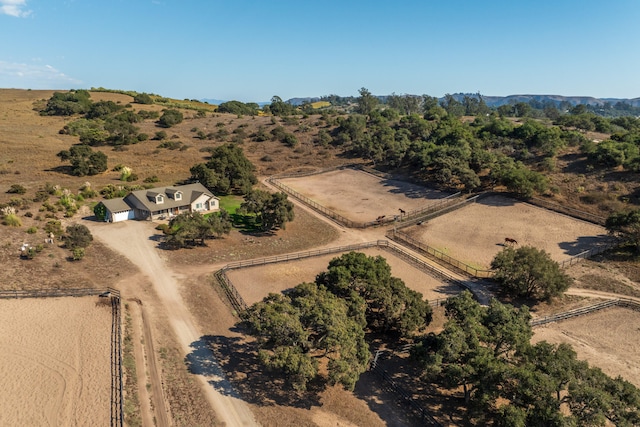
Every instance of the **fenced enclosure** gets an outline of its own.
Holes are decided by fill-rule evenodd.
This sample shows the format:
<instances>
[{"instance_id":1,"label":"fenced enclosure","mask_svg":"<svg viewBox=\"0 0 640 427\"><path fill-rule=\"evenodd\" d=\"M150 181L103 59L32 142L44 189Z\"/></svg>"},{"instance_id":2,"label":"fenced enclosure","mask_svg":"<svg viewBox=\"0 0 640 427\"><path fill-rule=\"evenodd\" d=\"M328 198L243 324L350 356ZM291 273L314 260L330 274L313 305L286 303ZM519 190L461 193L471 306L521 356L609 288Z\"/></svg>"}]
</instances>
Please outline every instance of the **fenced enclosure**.
<instances>
[{"instance_id":1,"label":"fenced enclosure","mask_svg":"<svg viewBox=\"0 0 640 427\"><path fill-rule=\"evenodd\" d=\"M465 282L461 281L444 271L440 270L411 254L400 247L386 240L377 241L302 252L229 263L216 272L214 276L224 291L233 307L240 316L248 307L241 294L226 273L231 270L291 261L331 254L343 253L371 248L377 248L391 252L408 262L427 274L435 277L440 281L458 286L460 290L467 289L471 291L476 298L480 298L477 294L477 290ZM441 305L447 298L439 298L429 301L429 305L436 306Z\"/></svg>"},{"instance_id":2,"label":"fenced enclosure","mask_svg":"<svg viewBox=\"0 0 640 427\"><path fill-rule=\"evenodd\" d=\"M87 288L61 289L6 290L0 291L0 299L42 298L76 297L95 296L103 296L109 299L111 310L110 353L110 371L111 375L110 398L110 426L115 427L120 427L124 425L124 415L123 408L124 404L123 393L122 337L121 312L121 303L120 292L117 290L109 287L105 289Z\"/></svg>"},{"instance_id":3,"label":"fenced enclosure","mask_svg":"<svg viewBox=\"0 0 640 427\"><path fill-rule=\"evenodd\" d=\"M359 165L350 165L314 171L309 171L277 175L268 178L267 182L319 213L341 225L350 228L365 228L412 220L456 203L457 199L462 196L460 192L439 198L427 206L416 208L399 209L400 214L388 215L378 215L375 220L367 221L360 221L348 218L323 204L310 198L298 191L285 184L281 180L293 178L303 178L343 170L356 170L375 177L397 182L402 182L407 186L420 187L415 184L397 180L391 175ZM363 195L367 195L367 191L359 188ZM412 196L411 199L416 200L421 198ZM390 191L387 197L392 197ZM413 201L414 208L417 203Z\"/></svg>"}]
</instances>

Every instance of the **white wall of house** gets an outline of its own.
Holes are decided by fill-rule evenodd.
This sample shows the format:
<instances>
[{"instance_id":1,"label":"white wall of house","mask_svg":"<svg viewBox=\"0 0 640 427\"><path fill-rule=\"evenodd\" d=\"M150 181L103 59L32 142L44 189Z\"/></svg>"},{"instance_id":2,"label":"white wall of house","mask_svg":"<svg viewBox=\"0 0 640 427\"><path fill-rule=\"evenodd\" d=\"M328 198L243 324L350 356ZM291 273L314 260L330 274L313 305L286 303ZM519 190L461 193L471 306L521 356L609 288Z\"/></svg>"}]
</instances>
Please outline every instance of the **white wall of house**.
<instances>
[{"instance_id":1,"label":"white wall of house","mask_svg":"<svg viewBox=\"0 0 640 427\"><path fill-rule=\"evenodd\" d=\"M197 212L205 212L217 209L217 205L215 208L209 205L211 204L206 202L210 201L209 200L209 196L203 194L191 203L191 207L192 211ZM211 201L216 201L216 199L211 198Z\"/></svg>"}]
</instances>

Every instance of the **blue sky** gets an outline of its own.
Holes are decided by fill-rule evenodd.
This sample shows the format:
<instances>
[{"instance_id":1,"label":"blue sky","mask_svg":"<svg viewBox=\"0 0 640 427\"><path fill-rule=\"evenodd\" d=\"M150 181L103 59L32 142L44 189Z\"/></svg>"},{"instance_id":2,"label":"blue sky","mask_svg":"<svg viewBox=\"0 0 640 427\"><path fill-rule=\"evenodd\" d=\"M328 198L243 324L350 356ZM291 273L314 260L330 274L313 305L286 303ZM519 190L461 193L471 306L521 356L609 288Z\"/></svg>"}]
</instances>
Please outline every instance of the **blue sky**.
<instances>
[{"instance_id":1,"label":"blue sky","mask_svg":"<svg viewBox=\"0 0 640 427\"><path fill-rule=\"evenodd\" d=\"M456 0L320 0L0 0L0 88L62 89L100 87L147 92L180 99L211 98L246 101L268 101L274 94L284 98L327 95L356 96L362 86L375 94L427 94L435 96L459 92L479 92L485 95L540 94L628 98L640 97L640 0L502 0L498 1Z\"/></svg>"}]
</instances>

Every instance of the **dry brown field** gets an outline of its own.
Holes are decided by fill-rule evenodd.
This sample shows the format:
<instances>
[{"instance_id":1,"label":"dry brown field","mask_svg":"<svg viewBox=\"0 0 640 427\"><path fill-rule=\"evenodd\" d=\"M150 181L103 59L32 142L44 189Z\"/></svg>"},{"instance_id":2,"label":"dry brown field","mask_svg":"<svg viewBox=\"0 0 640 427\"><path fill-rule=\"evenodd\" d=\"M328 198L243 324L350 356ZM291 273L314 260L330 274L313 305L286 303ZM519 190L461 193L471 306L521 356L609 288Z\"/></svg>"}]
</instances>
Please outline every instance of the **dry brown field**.
<instances>
[{"instance_id":1,"label":"dry brown field","mask_svg":"<svg viewBox=\"0 0 640 427\"><path fill-rule=\"evenodd\" d=\"M399 208L407 212L418 209L427 207L450 194L399 180L381 178L363 171L350 169L344 169L302 177L279 179L282 183L329 210L353 221L360 221L364 222L373 221L378 217L384 215L389 218L400 214Z\"/></svg>"},{"instance_id":2,"label":"dry brown field","mask_svg":"<svg viewBox=\"0 0 640 427\"><path fill-rule=\"evenodd\" d=\"M494 256L505 247L505 237L515 238L519 246L531 246L547 251L553 260L560 262L582 252L611 242L604 227L603 227L502 196L491 196L421 224L404 229L409 236L455 259L478 269L488 269Z\"/></svg>"},{"instance_id":3,"label":"dry brown field","mask_svg":"<svg viewBox=\"0 0 640 427\"><path fill-rule=\"evenodd\" d=\"M3 331L0 335L0 376L2 380L0 391L0 425L6 426L65 425L104 426L110 423L110 399L111 375L110 366L111 306L98 304L98 297L67 297L39 299L0 299L0 323Z\"/></svg>"},{"instance_id":4,"label":"dry brown field","mask_svg":"<svg viewBox=\"0 0 640 427\"><path fill-rule=\"evenodd\" d=\"M339 257L340 253L311 257L297 260L244 268L228 271L227 275L242 296L246 303L250 305L261 300L270 293L278 293L290 289L303 282L313 282L318 274L326 270L331 259ZM401 279L411 289L419 292L428 300L435 300L441 298L446 298L462 291L458 286L446 283L439 279L419 269L399 258L391 252L377 248L369 248L356 251L371 256L382 256L390 266L392 275Z\"/></svg>"},{"instance_id":5,"label":"dry brown field","mask_svg":"<svg viewBox=\"0 0 640 427\"><path fill-rule=\"evenodd\" d=\"M640 387L640 342L637 337L640 330L640 312L624 308L615 307L596 312L595 313L541 326L534 328L534 335L531 342L546 341L552 343L567 343L572 345L579 359L588 361L590 365L598 367L607 374L614 377L619 376Z\"/></svg>"}]
</instances>

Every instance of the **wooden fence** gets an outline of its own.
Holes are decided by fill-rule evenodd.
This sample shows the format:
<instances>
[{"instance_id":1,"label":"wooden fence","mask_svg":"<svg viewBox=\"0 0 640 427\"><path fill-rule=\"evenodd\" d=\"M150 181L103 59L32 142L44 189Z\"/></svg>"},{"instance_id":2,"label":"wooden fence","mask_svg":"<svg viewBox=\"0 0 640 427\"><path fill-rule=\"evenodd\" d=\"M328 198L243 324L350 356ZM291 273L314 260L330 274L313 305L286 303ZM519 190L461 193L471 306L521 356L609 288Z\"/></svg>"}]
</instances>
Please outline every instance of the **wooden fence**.
<instances>
[{"instance_id":1,"label":"wooden fence","mask_svg":"<svg viewBox=\"0 0 640 427\"><path fill-rule=\"evenodd\" d=\"M377 241L302 252L274 256L262 258L229 263L216 272L214 276L221 286L235 310L241 316L248 306L235 286L226 273L231 270L284 262L332 254L351 252L374 247L391 252L413 265L424 272L445 282L457 285L462 289L469 289L478 300L475 289L445 272L436 268L399 247L386 240ZM428 302L433 306L440 306L447 298L441 298Z\"/></svg>"},{"instance_id":2,"label":"wooden fence","mask_svg":"<svg viewBox=\"0 0 640 427\"><path fill-rule=\"evenodd\" d=\"M8 299L21 298L77 297L101 295L108 295L111 304L112 314L112 319L110 339L111 344L110 357L111 383L111 393L110 426L115 427L122 427L124 424L124 413L123 408L124 404L123 393L122 338L121 311L121 303L120 292L117 290L109 287L105 289L86 288L64 289L43 289L21 290L4 290L0 291L0 298Z\"/></svg>"},{"instance_id":3,"label":"wooden fence","mask_svg":"<svg viewBox=\"0 0 640 427\"><path fill-rule=\"evenodd\" d=\"M630 299L622 298L618 298L605 301L591 305L548 316L532 319L530 323L532 327L538 326L571 318L588 314L607 308L616 306L633 309L633 310L640 311L640 303Z\"/></svg>"},{"instance_id":4,"label":"wooden fence","mask_svg":"<svg viewBox=\"0 0 640 427\"><path fill-rule=\"evenodd\" d=\"M580 210L572 208L537 197L523 198L522 200L531 204L550 210L573 217L574 218L604 226L606 222L606 218Z\"/></svg>"}]
</instances>

